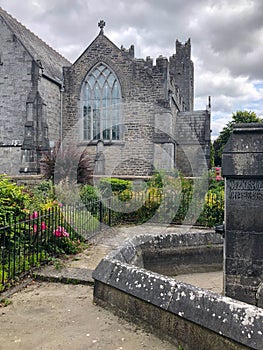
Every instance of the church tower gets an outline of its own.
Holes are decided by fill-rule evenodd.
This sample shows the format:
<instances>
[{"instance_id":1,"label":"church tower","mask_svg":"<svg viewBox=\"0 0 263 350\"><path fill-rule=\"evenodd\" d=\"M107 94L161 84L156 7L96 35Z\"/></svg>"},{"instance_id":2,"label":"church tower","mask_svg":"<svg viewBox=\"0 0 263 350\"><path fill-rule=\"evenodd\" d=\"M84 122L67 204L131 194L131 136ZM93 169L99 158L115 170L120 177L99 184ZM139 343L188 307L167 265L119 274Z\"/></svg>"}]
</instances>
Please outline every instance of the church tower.
<instances>
[{"instance_id":1,"label":"church tower","mask_svg":"<svg viewBox=\"0 0 263 350\"><path fill-rule=\"evenodd\" d=\"M170 57L170 74L173 78L175 83L179 88L184 101L184 111L193 111L194 87L194 68L193 63L191 59L191 45L190 38L184 44L176 40L176 53Z\"/></svg>"}]
</instances>

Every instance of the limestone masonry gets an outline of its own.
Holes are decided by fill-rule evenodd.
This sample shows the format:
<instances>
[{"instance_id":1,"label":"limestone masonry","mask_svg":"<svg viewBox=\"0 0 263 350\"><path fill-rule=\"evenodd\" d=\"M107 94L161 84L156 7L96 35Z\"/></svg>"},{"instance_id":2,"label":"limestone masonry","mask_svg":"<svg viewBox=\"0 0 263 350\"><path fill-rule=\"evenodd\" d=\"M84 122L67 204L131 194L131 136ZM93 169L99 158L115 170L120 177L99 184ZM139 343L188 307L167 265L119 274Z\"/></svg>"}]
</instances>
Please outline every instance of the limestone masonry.
<instances>
[{"instance_id":1,"label":"limestone masonry","mask_svg":"<svg viewBox=\"0 0 263 350\"><path fill-rule=\"evenodd\" d=\"M263 274L263 249L262 251L263 237L262 233L263 221L262 212L263 204L262 200L263 182L263 170L262 166L263 156L262 138L263 136L263 124L259 123L250 123L248 124L239 124L233 128L233 132L229 140L224 149L222 158L223 174L225 178L225 261L225 295L240 300L244 302L253 304L262 308L263 304L263 284L262 280Z\"/></svg>"},{"instance_id":2,"label":"limestone masonry","mask_svg":"<svg viewBox=\"0 0 263 350\"><path fill-rule=\"evenodd\" d=\"M133 44L129 49L119 48L104 35L105 21L99 21L100 33L73 64L64 58L2 9L0 9L0 148L1 161L0 172L14 175L20 173L35 174L40 172L40 160L43 153L49 151L57 142L74 143L79 147L80 153L87 147L94 164L95 173L102 175L127 176L150 176L155 169L171 170L178 167L187 175L199 175L209 163L210 153L210 105L203 111L194 111L194 69L191 57L191 39L184 43L176 41L176 52L168 59L161 56L157 58L155 65L152 58L136 59Z\"/></svg>"}]
</instances>

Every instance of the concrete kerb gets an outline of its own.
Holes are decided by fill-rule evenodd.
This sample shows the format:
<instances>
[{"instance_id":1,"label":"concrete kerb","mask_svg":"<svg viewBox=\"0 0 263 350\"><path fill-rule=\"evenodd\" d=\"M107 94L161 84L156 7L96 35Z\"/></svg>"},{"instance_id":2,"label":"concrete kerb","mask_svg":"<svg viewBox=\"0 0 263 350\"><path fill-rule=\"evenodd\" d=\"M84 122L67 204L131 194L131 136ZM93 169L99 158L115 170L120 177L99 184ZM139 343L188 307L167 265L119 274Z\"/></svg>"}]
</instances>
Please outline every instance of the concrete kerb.
<instances>
[{"instance_id":1,"label":"concrete kerb","mask_svg":"<svg viewBox=\"0 0 263 350\"><path fill-rule=\"evenodd\" d=\"M57 282L71 284L94 285L94 281L92 277L92 270L84 268L73 268L65 267L60 270L56 269L53 265L48 265L34 273L34 278L37 280L52 282Z\"/></svg>"}]
</instances>

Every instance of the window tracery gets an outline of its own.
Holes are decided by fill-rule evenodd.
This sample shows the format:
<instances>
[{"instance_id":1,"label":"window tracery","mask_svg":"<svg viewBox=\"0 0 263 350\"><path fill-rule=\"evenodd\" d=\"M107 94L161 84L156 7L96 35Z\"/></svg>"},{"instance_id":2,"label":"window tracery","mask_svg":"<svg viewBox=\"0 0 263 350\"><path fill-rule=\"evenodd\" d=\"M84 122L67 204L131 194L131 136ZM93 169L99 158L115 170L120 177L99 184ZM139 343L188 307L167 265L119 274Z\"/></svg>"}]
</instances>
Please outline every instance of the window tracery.
<instances>
[{"instance_id":1,"label":"window tracery","mask_svg":"<svg viewBox=\"0 0 263 350\"><path fill-rule=\"evenodd\" d=\"M121 89L119 81L113 71L103 63L98 64L100 65L95 66L89 74L88 74L84 84L83 95L83 136L84 140L107 140L112 141L120 139L121 106Z\"/></svg>"}]
</instances>

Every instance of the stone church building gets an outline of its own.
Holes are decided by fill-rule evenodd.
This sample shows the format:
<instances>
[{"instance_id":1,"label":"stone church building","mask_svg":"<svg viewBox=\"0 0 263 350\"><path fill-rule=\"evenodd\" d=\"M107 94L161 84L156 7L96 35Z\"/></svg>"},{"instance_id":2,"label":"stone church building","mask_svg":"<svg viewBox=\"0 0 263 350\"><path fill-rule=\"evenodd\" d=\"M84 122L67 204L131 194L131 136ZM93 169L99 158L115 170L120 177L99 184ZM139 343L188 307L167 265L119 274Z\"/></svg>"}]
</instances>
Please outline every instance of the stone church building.
<instances>
[{"instance_id":1,"label":"stone church building","mask_svg":"<svg viewBox=\"0 0 263 350\"><path fill-rule=\"evenodd\" d=\"M105 21L99 21L99 34L73 64L63 57L6 12L0 8L0 155L1 159L0 172L14 175L20 173L35 174L40 172L40 160L43 153L49 151L58 142L77 145L80 155L85 148L94 163L94 174L127 177L150 176L154 169L172 170L177 167L187 175L198 175L209 162L210 154L210 104L203 110L194 111L194 69L191 57L191 46L190 39L184 43L176 41L176 52L168 59L161 56L157 58L155 65L152 58L140 59L135 57L133 44L129 49L119 48L104 34Z\"/></svg>"}]
</instances>

